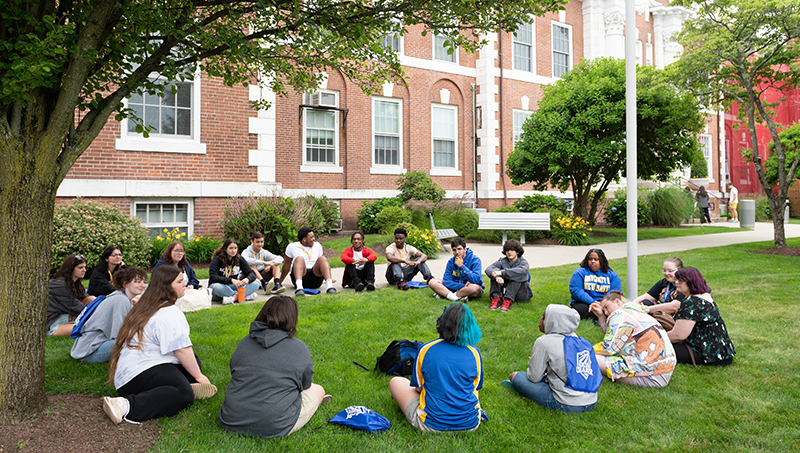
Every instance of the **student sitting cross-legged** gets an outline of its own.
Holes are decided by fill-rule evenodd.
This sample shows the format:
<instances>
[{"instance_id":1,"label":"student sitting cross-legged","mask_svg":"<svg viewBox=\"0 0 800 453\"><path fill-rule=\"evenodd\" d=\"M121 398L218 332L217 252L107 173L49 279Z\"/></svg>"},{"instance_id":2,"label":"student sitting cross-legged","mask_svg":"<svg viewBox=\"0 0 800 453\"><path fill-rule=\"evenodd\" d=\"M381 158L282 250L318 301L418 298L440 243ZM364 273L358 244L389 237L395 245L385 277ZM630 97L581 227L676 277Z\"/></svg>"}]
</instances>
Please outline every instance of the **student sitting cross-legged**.
<instances>
[{"instance_id":1,"label":"student sitting cross-legged","mask_svg":"<svg viewBox=\"0 0 800 453\"><path fill-rule=\"evenodd\" d=\"M234 239L229 238L215 251L209 267L209 282L212 293L212 300L221 300L225 305L234 303L237 299L238 288L245 288L245 300L254 300L256 291L260 288L260 283L256 280L255 275L245 259L238 252L238 245Z\"/></svg>"},{"instance_id":2,"label":"student sitting cross-legged","mask_svg":"<svg viewBox=\"0 0 800 453\"><path fill-rule=\"evenodd\" d=\"M482 297L484 290L481 260L466 245L465 241L461 238L454 238L451 243L453 256L447 263L442 279L432 279L428 282L434 293L434 297L447 299L453 301L459 300L463 302Z\"/></svg>"},{"instance_id":3,"label":"student sitting cross-legged","mask_svg":"<svg viewBox=\"0 0 800 453\"><path fill-rule=\"evenodd\" d=\"M322 245L316 242L314 233L310 227L301 227L297 234L298 242L290 243L285 252L286 257L290 259L284 263L281 276L281 282L291 272L291 280L296 288L295 297L305 296L304 288L315 289L320 288L323 282L327 285L327 294L334 294L338 292L333 286L330 265L323 253Z\"/></svg>"},{"instance_id":4,"label":"student sitting cross-legged","mask_svg":"<svg viewBox=\"0 0 800 453\"><path fill-rule=\"evenodd\" d=\"M364 236L360 231L352 234L351 239L352 247L343 250L340 257L345 266L343 281L341 286L354 288L356 292L365 290L372 291L375 289L375 263L377 256L373 251L364 246Z\"/></svg>"},{"instance_id":5,"label":"student sitting cross-legged","mask_svg":"<svg viewBox=\"0 0 800 453\"><path fill-rule=\"evenodd\" d=\"M428 256L414 247L406 243L407 231L403 228L397 228L394 232L394 242L385 248L388 264L385 277L390 285L397 285L400 290L409 290L407 282L412 280L417 273L421 272L426 282L430 282L433 277L426 263Z\"/></svg>"},{"instance_id":6,"label":"student sitting cross-legged","mask_svg":"<svg viewBox=\"0 0 800 453\"><path fill-rule=\"evenodd\" d=\"M283 262L283 257L272 253L263 248L265 240L264 234L255 230L251 235L251 245L242 252L242 257L244 257L254 272L257 279L266 293L276 294L283 293L285 290L280 281L280 269Z\"/></svg>"}]
</instances>

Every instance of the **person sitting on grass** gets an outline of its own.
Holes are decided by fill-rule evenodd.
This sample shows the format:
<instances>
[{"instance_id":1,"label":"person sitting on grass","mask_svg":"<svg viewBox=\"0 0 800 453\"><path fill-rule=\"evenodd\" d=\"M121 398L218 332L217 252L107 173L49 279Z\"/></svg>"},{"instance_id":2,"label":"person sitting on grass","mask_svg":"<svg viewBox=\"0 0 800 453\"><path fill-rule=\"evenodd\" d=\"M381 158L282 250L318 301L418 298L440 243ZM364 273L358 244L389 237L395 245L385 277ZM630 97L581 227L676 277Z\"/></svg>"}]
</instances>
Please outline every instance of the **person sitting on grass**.
<instances>
[{"instance_id":1,"label":"person sitting on grass","mask_svg":"<svg viewBox=\"0 0 800 453\"><path fill-rule=\"evenodd\" d=\"M88 294L96 297L102 295L106 295L110 294L116 290L113 284L113 274L117 269L125 267L123 260L123 256L120 248L114 245L110 245L105 249L100 258L91 275L88 290Z\"/></svg>"},{"instance_id":2,"label":"person sitting on grass","mask_svg":"<svg viewBox=\"0 0 800 453\"><path fill-rule=\"evenodd\" d=\"M365 236L360 231L351 234L351 242L352 246L343 250L340 257L345 266L342 287L349 287L354 288L356 292L365 290L372 291L375 289L375 263L377 256L373 251L364 246Z\"/></svg>"},{"instance_id":3,"label":"person sitting on grass","mask_svg":"<svg viewBox=\"0 0 800 453\"><path fill-rule=\"evenodd\" d=\"M580 314L581 319L591 318L596 320L596 316L588 309L593 302L600 302L607 293L612 290L622 291L620 278L609 266L608 260L602 250L596 248L589 250L580 265L574 272L569 282L569 289L571 297L570 306Z\"/></svg>"},{"instance_id":4,"label":"person sitting on grass","mask_svg":"<svg viewBox=\"0 0 800 453\"><path fill-rule=\"evenodd\" d=\"M495 310L499 308L506 313L515 301L526 301L532 299L532 293L529 282L530 280L529 265L526 259L522 257L524 250L519 241L515 239L508 239L502 248L502 252L505 257L500 259L485 269L485 273L490 278L490 310Z\"/></svg>"},{"instance_id":5,"label":"person sitting on grass","mask_svg":"<svg viewBox=\"0 0 800 453\"><path fill-rule=\"evenodd\" d=\"M634 302L649 306L659 305L656 309L651 309L651 311L659 310L657 311L674 312L679 307L680 303L684 298L684 295L677 290L675 284L675 274L677 270L683 268L683 261L676 257L669 257L664 260L662 267L662 272L664 278L655 283L648 292L638 297Z\"/></svg>"},{"instance_id":6,"label":"person sitting on grass","mask_svg":"<svg viewBox=\"0 0 800 453\"><path fill-rule=\"evenodd\" d=\"M200 289L202 286L196 276L195 272L189 263L186 257L186 250L184 244L178 241L174 241L167 246L159 259L153 268L153 270L164 264L175 266L183 270L186 286L195 289Z\"/></svg>"},{"instance_id":7,"label":"person sitting on grass","mask_svg":"<svg viewBox=\"0 0 800 453\"><path fill-rule=\"evenodd\" d=\"M598 303L593 303L589 308L597 317L601 328L605 333L603 341L594 346L599 367L602 373L613 381L644 387L666 387L670 381L676 361L675 352L666 332L657 320L647 314L647 307L635 302L627 302L621 291L612 290Z\"/></svg>"},{"instance_id":8,"label":"person sitting on grass","mask_svg":"<svg viewBox=\"0 0 800 453\"><path fill-rule=\"evenodd\" d=\"M711 295L711 291L700 271L693 267L684 267L676 272L675 278L678 291L686 295L674 316L675 322L673 329L668 332L669 338L673 344L676 354L678 363L688 363L721 366L731 365L735 354L735 350L720 312Z\"/></svg>"},{"instance_id":9,"label":"person sitting on grass","mask_svg":"<svg viewBox=\"0 0 800 453\"><path fill-rule=\"evenodd\" d=\"M564 350L564 337L568 335L574 336L580 320L578 312L564 305L550 304L546 308L539 322L539 330L545 334L535 340L528 366L527 372L512 372L508 379L501 382L504 387L512 388L539 405L549 409L570 413L589 412L595 408L597 401L597 393L583 392L571 389L565 385L568 373Z\"/></svg>"},{"instance_id":10,"label":"person sitting on grass","mask_svg":"<svg viewBox=\"0 0 800 453\"><path fill-rule=\"evenodd\" d=\"M321 404L331 401L331 395L326 395L323 387L312 382L313 370L312 355L304 342L296 338L298 318L298 308L296 300L287 296L273 296L266 302L250 326L249 334L242 339L230 359L231 378L226 391L224 400L218 414L218 420L223 429L234 434L244 434L266 438L285 437L297 431L307 423Z\"/></svg>"},{"instance_id":11,"label":"person sitting on grass","mask_svg":"<svg viewBox=\"0 0 800 453\"><path fill-rule=\"evenodd\" d=\"M422 432L459 431L475 431L487 417L480 405L478 395L483 383L482 360L478 349L473 346L481 340L481 332L470 309L462 303L455 302L448 305L436 322L439 338L420 347L410 380L403 377L393 377L389 385L391 395L411 425Z\"/></svg>"},{"instance_id":12,"label":"person sitting on grass","mask_svg":"<svg viewBox=\"0 0 800 453\"><path fill-rule=\"evenodd\" d=\"M481 260L471 250L467 248L464 240L457 237L451 241L451 248L454 256L448 260L442 279L430 279L429 284L434 293L434 297L447 299L453 301L467 302L471 299L476 299L482 297L484 290Z\"/></svg>"},{"instance_id":13,"label":"person sitting on grass","mask_svg":"<svg viewBox=\"0 0 800 453\"><path fill-rule=\"evenodd\" d=\"M253 270L257 279L266 293L276 294L283 293L286 289L281 285L280 278L280 269L283 262L283 257L278 255L273 254L263 248L265 237L263 233L255 231L251 234L251 245L241 253Z\"/></svg>"},{"instance_id":14,"label":"person sitting on grass","mask_svg":"<svg viewBox=\"0 0 800 453\"><path fill-rule=\"evenodd\" d=\"M65 336L70 334L74 325L72 322L95 297L87 295L82 283L86 270L86 257L82 255L69 255L65 259L55 277L49 281L49 287L47 313L47 335Z\"/></svg>"},{"instance_id":15,"label":"person sitting on grass","mask_svg":"<svg viewBox=\"0 0 800 453\"><path fill-rule=\"evenodd\" d=\"M407 282L412 280L417 273L421 272L423 277L426 282L430 282L433 277L430 270L425 262L429 257L411 245L406 244L407 232L404 228L398 228L394 230L394 242L385 248L388 264L385 277L390 285L397 285L400 290L409 290Z\"/></svg>"},{"instance_id":16,"label":"person sitting on grass","mask_svg":"<svg viewBox=\"0 0 800 453\"><path fill-rule=\"evenodd\" d=\"M245 288L245 300L254 300L256 291L260 288L260 283L256 280L255 275L245 259L238 252L238 245L234 239L228 238L214 253L209 268L209 284L212 291L212 301L222 301L223 305L231 304L237 300L238 288Z\"/></svg>"},{"instance_id":17,"label":"person sitting on grass","mask_svg":"<svg viewBox=\"0 0 800 453\"><path fill-rule=\"evenodd\" d=\"M111 357L113 347L120 329L127 315L146 287L147 274L142 268L130 267L116 271L114 282L118 289L109 295L96 307L94 312L85 322L81 330L81 336L76 339L71 349L70 355L74 358L86 362L95 363L108 362Z\"/></svg>"},{"instance_id":18,"label":"person sitting on grass","mask_svg":"<svg viewBox=\"0 0 800 453\"><path fill-rule=\"evenodd\" d=\"M181 270L175 266L163 265L153 271L149 285L123 322L114 346L109 366L109 380L113 382L120 397L103 397L103 410L113 423L118 424L123 420L136 423L150 419L175 415L192 404L195 399L211 398L218 390L201 371L201 363L193 351L189 325L182 311L173 303L184 294L185 287Z\"/></svg>"},{"instance_id":19,"label":"person sitting on grass","mask_svg":"<svg viewBox=\"0 0 800 453\"><path fill-rule=\"evenodd\" d=\"M305 296L304 288L319 289L324 281L326 285L328 294L334 294L338 292L333 286L330 264L324 255L322 245L315 241L314 231L309 227L301 227L297 234L298 242L290 243L285 252L285 256L292 259L284 263L280 280L284 280L288 272L292 282L296 288L295 297ZM289 272L289 264L292 272Z\"/></svg>"}]
</instances>

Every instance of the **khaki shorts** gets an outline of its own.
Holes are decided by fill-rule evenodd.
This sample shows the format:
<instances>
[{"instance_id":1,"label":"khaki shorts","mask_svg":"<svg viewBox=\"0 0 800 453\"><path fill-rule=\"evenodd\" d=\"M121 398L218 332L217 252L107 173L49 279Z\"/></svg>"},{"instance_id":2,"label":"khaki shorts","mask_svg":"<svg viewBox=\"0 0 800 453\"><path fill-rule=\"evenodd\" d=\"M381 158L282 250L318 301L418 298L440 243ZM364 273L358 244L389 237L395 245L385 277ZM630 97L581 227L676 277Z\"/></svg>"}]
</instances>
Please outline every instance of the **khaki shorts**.
<instances>
[{"instance_id":1,"label":"khaki shorts","mask_svg":"<svg viewBox=\"0 0 800 453\"><path fill-rule=\"evenodd\" d=\"M412 426L423 432L430 433L440 433L445 431L436 430L429 427L422 422L417 411L420 401L420 397L416 397L410 401L405 409L405 417ZM475 431L480 425L479 423L476 427L467 431Z\"/></svg>"},{"instance_id":2,"label":"khaki shorts","mask_svg":"<svg viewBox=\"0 0 800 453\"><path fill-rule=\"evenodd\" d=\"M310 388L301 392L302 403L301 404L301 410L296 423L289 434L296 432L304 426L311 418L319 407L319 401L316 395L315 395Z\"/></svg>"}]
</instances>

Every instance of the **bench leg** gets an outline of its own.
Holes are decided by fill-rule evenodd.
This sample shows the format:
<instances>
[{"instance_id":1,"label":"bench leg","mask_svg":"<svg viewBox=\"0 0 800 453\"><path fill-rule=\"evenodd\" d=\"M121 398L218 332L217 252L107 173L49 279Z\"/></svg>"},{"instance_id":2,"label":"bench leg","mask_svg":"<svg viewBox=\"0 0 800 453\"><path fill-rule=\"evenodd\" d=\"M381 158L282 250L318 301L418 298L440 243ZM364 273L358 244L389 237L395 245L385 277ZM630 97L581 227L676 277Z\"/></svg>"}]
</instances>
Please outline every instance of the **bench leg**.
<instances>
[{"instance_id":1,"label":"bench leg","mask_svg":"<svg viewBox=\"0 0 800 453\"><path fill-rule=\"evenodd\" d=\"M503 245L504 245L507 240L507 231L505 230L503 230L503 239L502 237Z\"/></svg>"},{"instance_id":2,"label":"bench leg","mask_svg":"<svg viewBox=\"0 0 800 453\"><path fill-rule=\"evenodd\" d=\"M525 246L525 232L523 229L521 232L521 245Z\"/></svg>"}]
</instances>

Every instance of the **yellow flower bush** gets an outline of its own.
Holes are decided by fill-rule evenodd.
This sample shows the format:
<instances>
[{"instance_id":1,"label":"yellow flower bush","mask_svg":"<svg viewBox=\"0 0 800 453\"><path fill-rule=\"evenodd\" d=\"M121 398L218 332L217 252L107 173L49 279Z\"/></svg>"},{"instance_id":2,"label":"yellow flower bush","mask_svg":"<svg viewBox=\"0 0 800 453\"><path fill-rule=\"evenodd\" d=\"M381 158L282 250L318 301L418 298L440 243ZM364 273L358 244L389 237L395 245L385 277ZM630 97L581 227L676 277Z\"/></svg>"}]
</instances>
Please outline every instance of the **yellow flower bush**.
<instances>
[{"instance_id":1,"label":"yellow flower bush","mask_svg":"<svg viewBox=\"0 0 800 453\"><path fill-rule=\"evenodd\" d=\"M438 256L439 250L439 244L434 232L429 229L417 229L413 230L409 230L408 235L406 239L406 243L413 246L430 257L434 258L434 257Z\"/></svg>"},{"instance_id":2,"label":"yellow flower bush","mask_svg":"<svg viewBox=\"0 0 800 453\"><path fill-rule=\"evenodd\" d=\"M587 232L593 231L589 226L589 222L581 218L570 215L557 217L552 233L553 237L557 239L561 245L584 245L586 242Z\"/></svg>"}]
</instances>

